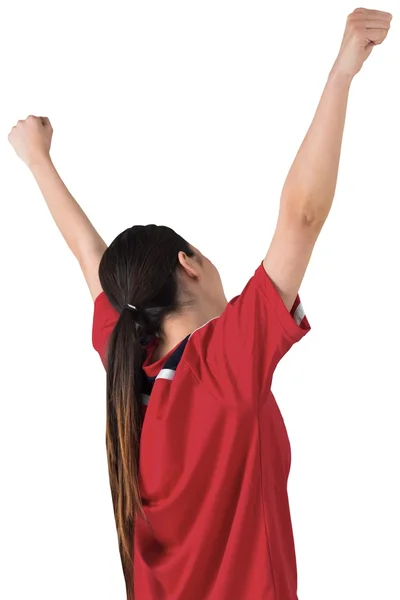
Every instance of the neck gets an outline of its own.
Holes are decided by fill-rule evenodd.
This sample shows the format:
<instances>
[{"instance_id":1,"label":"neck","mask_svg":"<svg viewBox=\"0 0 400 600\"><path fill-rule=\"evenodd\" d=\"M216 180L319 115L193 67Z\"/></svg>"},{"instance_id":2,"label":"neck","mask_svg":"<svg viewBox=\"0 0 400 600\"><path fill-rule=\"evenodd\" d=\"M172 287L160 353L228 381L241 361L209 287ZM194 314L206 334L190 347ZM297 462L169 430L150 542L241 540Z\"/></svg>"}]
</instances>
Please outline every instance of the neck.
<instances>
[{"instance_id":1,"label":"neck","mask_svg":"<svg viewBox=\"0 0 400 600\"><path fill-rule=\"evenodd\" d=\"M222 310L209 309L195 310L189 311L168 317L164 324L163 331L158 348L155 352L153 358L155 361L160 359L178 345L181 341L211 320L218 317L222 314Z\"/></svg>"}]
</instances>

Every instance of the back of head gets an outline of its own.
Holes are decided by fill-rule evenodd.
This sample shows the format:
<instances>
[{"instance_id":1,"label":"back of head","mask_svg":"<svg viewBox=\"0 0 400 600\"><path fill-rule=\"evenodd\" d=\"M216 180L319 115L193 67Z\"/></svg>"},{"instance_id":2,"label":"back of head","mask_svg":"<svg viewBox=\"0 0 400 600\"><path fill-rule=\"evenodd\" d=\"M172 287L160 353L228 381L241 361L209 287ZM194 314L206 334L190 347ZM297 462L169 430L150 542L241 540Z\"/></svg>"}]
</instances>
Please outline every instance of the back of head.
<instances>
[{"instance_id":1,"label":"back of head","mask_svg":"<svg viewBox=\"0 0 400 600\"><path fill-rule=\"evenodd\" d=\"M135 518L140 515L144 518L138 483L139 446L142 423L142 366L145 355L143 346L150 341L153 336L160 336L164 317L179 311L178 274L178 255L181 251L192 257L193 252L185 240L168 227L150 225L132 227L119 235L104 253L99 268L100 281L107 298L120 315L109 342L107 357L107 452L110 482L122 564L125 578L128 600L134 599L133 582L133 535Z\"/></svg>"}]
</instances>

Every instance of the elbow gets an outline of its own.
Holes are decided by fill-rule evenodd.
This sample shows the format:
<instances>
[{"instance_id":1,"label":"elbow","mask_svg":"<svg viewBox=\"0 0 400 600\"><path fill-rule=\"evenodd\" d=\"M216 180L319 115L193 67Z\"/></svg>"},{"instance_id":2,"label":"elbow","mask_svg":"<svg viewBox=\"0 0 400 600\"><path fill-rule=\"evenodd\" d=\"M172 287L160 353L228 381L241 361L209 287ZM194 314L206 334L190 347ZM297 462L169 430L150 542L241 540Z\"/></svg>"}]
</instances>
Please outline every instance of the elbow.
<instances>
[{"instance_id":1,"label":"elbow","mask_svg":"<svg viewBox=\"0 0 400 600\"><path fill-rule=\"evenodd\" d=\"M300 222L306 227L312 228L317 230L322 228L327 218L328 214L320 210L316 210L309 207L305 207L299 214Z\"/></svg>"},{"instance_id":2,"label":"elbow","mask_svg":"<svg viewBox=\"0 0 400 600\"><path fill-rule=\"evenodd\" d=\"M292 222L294 221L303 227L314 230L320 230L323 226L328 216L329 212L325 207L320 204L313 201L306 200L302 202L297 200L295 203L282 200L282 206L287 216Z\"/></svg>"}]
</instances>

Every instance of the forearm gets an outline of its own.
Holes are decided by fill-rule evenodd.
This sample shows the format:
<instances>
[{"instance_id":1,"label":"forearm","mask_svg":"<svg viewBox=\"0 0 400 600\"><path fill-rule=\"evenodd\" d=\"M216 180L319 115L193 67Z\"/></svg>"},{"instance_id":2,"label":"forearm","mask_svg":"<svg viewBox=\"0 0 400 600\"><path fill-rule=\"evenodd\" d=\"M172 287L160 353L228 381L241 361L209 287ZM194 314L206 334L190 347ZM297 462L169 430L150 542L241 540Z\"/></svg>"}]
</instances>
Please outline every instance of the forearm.
<instances>
[{"instance_id":1,"label":"forearm","mask_svg":"<svg viewBox=\"0 0 400 600\"><path fill-rule=\"evenodd\" d=\"M288 210L291 214L296 213L307 221L323 223L329 213L335 193L349 93L352 77L335 72L335 66L330 74L313 120L286 179L282 193L281 202L281 207Z\"/></svg>"},{"instance_id":2,"label":"forearm","mask_svg":"<svg viewBox=\"0 0 400 600\"><path fill-rule=\"evenodd\" d=\"M70 193L59 175L50 158L47 158L30 167L33 175L41 191L53 218L56 224L70 249L79 261L81 262L88 253L102 254L106 248L106 244L99 235L82 209Z\"/></svg>"}]
</instances>

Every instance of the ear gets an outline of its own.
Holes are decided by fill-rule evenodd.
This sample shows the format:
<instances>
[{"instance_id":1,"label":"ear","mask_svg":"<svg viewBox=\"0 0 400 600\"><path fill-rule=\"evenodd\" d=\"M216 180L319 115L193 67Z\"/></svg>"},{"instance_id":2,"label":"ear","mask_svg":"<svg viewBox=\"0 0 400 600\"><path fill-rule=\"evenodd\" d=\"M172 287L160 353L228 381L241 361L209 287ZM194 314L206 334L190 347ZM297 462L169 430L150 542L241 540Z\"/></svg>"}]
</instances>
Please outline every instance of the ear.
<instances>
[{"instance_id":1,"label":"ear","mask_svg":"<svg viewBox=\"0 0 400 600\"><path fill-rule=\"evenodd\" d=\"M194 279L198 278L199 274L199 265L197 261L196 261L194 257L189 257L185 252L181 251L178 254L178 259L181 266L184 270L187 276Z\"/></svg>"}]
</instances>

